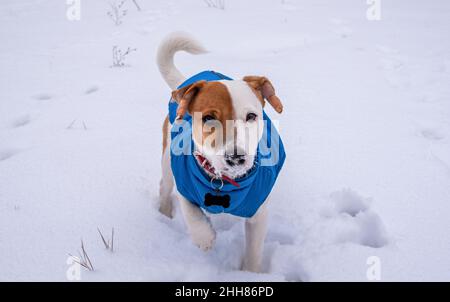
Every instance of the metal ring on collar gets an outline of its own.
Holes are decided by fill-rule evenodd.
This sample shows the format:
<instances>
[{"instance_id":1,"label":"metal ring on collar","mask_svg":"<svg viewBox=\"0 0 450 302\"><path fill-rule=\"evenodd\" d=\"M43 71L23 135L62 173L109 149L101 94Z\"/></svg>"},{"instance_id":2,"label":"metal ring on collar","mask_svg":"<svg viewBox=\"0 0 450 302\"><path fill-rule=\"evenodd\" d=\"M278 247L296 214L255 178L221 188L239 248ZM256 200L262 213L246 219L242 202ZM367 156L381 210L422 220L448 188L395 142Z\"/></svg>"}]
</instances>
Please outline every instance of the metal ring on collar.
<instances>
[{"instance_id":1,"label":"metal ring on collar","mask_svg":"<svg viewBox=\"0 0 450 302\"><path fill-rule=\"evenodd\" d=\"M213 176L215 177L212 177L210 181L211 187L215 190L221 190L224 185L223 179L217 176ZM221 185L217 186L214 184L214 180L220 180L220 184Z\"/></svg>"}]
</instances>

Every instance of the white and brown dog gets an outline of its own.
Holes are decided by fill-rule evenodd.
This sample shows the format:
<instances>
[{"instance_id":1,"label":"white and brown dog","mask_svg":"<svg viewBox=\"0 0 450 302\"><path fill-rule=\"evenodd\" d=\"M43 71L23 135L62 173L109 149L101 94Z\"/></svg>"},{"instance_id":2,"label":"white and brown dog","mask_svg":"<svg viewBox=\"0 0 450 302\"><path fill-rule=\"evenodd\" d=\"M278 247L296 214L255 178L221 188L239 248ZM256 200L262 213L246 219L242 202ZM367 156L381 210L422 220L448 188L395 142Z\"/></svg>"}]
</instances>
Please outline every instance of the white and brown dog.
<instances>
[{"instance_id":1,"label":"white and brown dog","mask_svg":"<svg viewBox=\"0 0 450 302\"><path fill-rule=\"evenodd\" d=\"M177 103L176 118L171 122L168 115L164 121L163 130L162 178L160 184L160 212L172 218L173 205L170 197L174 184L173 163L171 166L171 127L188 114L192 117L192 141L196 149L194 158L205 175L210 177L211 181L219 179L221 183L220 188L224 185L223 180L227 181L227 185L239 185L234 182L254 171L258 145L263 133L258 126L263 119L263 109L266 99L278 113L282 113L282 104L275 94L273 86L266 77L248 76L240 80L197 81L179 88L186 79L174 65L174 56L177 51L185 51L192 54L200 54L207 51L187 33L173 33L162 42L157 52L157 63L161 74L172 90L172 99ZM267 227L267 210L265 201L270 192L271 186L261 202L250 215L239 215L247 218L245 223L246 243L246 250L242 265L243 270L259 272L261 267L263 245ZM209 220L198 203L202 201L188 199L176 182L183 215L193 242L203 250L212 249L216 235ZM212 129L204 126L208 123L215 122L225 126L231 121L234 128L225 127ZM182 184L185 191L186 189L187 182ZM268 178L267 174L260 177ZM193 191L198 188L189 188Z\"/></svg>"}]
</instances>

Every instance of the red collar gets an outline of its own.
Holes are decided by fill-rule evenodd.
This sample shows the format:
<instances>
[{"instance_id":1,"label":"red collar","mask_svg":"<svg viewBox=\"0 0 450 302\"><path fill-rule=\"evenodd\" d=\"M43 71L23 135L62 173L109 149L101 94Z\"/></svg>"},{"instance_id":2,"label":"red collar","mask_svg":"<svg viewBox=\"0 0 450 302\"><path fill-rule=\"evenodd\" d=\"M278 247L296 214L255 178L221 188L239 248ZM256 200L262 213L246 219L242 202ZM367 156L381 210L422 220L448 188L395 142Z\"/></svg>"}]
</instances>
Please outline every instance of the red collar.
<instances>
[{"instance_id":1,"label":"red collar","mask_svg":"<svg viewBox=\"0 0 450 302\"><path fill-rule=\"evenodd\" d=\"M214 168L206 158L200 154L195 154L196 157L202 167L208 172L214 175L216 175L215 170ZM220 178L237 187L240 187L239 183L238 183L231 178L225 175L221 175Z\"/></svg>"}]
</instances>

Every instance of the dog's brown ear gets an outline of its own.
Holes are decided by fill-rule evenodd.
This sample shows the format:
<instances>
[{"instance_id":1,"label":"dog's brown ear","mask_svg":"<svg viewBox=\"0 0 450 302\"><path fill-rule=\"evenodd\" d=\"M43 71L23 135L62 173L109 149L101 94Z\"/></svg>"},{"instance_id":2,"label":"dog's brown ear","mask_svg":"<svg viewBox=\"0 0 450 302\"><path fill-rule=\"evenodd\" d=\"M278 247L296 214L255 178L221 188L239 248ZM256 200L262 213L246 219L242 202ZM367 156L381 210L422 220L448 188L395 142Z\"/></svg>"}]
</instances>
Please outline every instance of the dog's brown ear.
<instances>
[{"instance_id":1,"label":"dog's brown ear","mask_svg":"<svg viewBox=\"0 0 450 302\"><path fill-rule=\"evenodd\" d=\"M172 93L172 97L178 104L176 120L181 120L184 116L188 109L190 103L206 83L206 81L202 80L173 91Z\"/></svg>"},{"instance_id":2,"label":"dog's brown ear","mask_svg":"<svg viewBox=\"0 0 450 302\"><path fill-rule=\"evenodd\" d=\"M266 77L258 76L247 76L242 79L247 82L250 87L251 87L260 93L264 99L266 99L273 108L279 113L283 112L283 106L280 99L276 96L274 87L270 81Z\"/></svg>"}]
</instances>

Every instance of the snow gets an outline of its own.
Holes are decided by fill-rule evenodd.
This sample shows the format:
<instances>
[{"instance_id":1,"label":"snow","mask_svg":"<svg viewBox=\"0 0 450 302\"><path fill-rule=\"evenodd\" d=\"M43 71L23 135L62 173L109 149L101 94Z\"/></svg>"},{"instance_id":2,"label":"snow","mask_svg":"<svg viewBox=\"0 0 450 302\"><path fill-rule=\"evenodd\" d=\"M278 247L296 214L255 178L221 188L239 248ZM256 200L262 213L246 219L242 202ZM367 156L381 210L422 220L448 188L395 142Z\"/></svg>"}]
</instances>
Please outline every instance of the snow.
<instances>
[{"instance_id":1,"label":"snow","mask_svg":"<svg viewBox=\"0 0 450 302\"><path fill-rule=\"evenodd\" d=\"M124 4L128 12L118 27L107 15L108 1L81 1L81 21L67 21L67 1L2 0L0 15L0 281L50 280L67 281L68 254L77 254L82 238L95 271L81 270L81 281L349 281L367 281L368 259L379 259L382 281L449 281L450 274L450 43L448 37L450 2L443 0L429 1L381 0L381 21L366 20L367 1L355 0L226 1L225 10L210 8L202 1L138 1L143 11L137 11L131 0ZM280 116L268 107L268 115L280 121L280 131L286 148L287 160L269 200L270 222L264 252L263 274L239 271L244 244L243 220L229 216L213 216L213 223L217 231L217 243L211 251L204 253L191 243L178 207L174 219L170 220L159 213L157 199L160 171L161 125L165 115L170 91L159 74L154 59L159 40L174 30L187 30L205 44L210 53L199 56L177 54L176 64L187 76L210 68L236 78L252 74L265 75L272 80L286 109ZM113 45L125 50L129 47L138 49L126 56L126 67L111 68ZM107 238L114 226L114 253L105 249L97 231L97 226Z\"/></svg>"}]
</instances>

